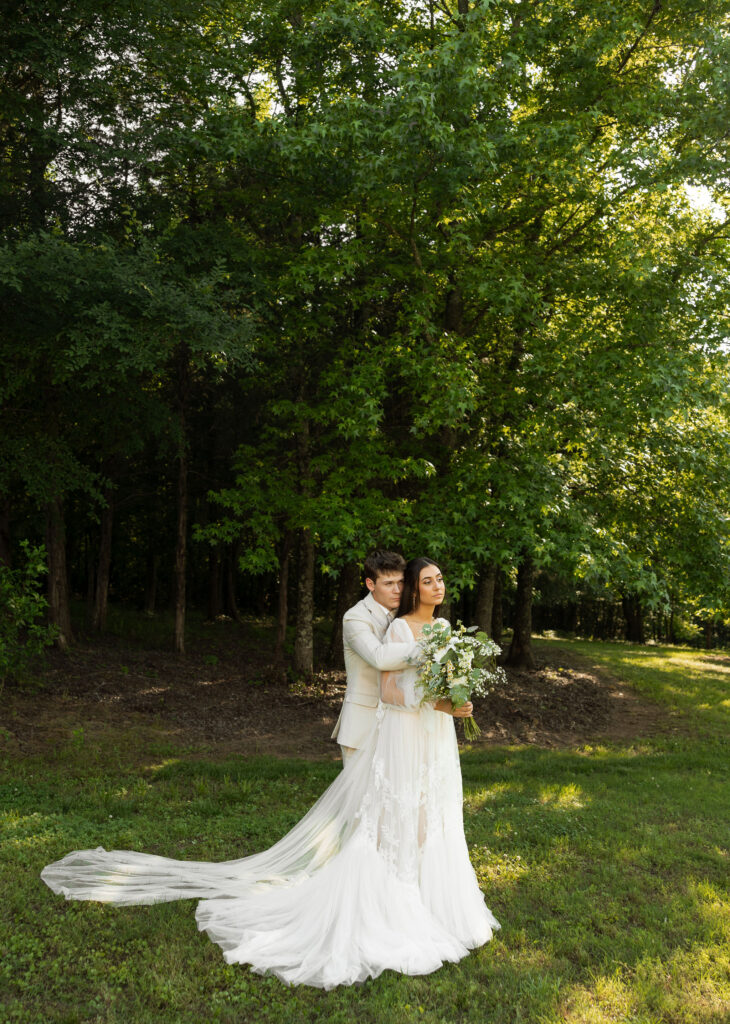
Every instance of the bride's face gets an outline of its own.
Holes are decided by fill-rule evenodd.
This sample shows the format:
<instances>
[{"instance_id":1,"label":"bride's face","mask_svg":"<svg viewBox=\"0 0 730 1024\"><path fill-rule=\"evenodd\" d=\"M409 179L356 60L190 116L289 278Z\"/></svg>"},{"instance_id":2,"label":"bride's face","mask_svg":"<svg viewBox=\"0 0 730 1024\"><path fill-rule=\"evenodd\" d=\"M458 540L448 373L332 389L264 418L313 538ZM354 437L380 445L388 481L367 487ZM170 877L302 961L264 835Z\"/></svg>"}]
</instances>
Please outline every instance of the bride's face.
<instances>
[{"instance_id":1,"label":"bride's face","mask_svg":"<svg viewBox=\"0 0 730 1024\"><path fill-rule=\"evenodd\" d=\"M428 565L421 569L419 576L419 598L420 604L435 606L442 603L445 595L445 586L440 569L434 565Z\"/></svg>"}]
</instances>

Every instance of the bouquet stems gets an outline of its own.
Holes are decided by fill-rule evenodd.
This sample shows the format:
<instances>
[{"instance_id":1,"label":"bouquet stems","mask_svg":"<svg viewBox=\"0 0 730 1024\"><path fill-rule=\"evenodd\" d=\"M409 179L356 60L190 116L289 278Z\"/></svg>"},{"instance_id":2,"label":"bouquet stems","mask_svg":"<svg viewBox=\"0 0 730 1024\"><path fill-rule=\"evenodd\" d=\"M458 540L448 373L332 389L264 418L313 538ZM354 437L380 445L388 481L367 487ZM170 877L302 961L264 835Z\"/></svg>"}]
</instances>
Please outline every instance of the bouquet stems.
<instances>
[{"instance_id":1,"label":"bouquet stems","mask_svg":"<svg viewBox=\"0 0 730 1024\"><path fill-rule=\"evenodd\" d=\"M474 718L470 716L467 718L462 719L463 729L465 739L470 740L474 740L481 734L481 730Z\"/></svg>"}]
</instances>

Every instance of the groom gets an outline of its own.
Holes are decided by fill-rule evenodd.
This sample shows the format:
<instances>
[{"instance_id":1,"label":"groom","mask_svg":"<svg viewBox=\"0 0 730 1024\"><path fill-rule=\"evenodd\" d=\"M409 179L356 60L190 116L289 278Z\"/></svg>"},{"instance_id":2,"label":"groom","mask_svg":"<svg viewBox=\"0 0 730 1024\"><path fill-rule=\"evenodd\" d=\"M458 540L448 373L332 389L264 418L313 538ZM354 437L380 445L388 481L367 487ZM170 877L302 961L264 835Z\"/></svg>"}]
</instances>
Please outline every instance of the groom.
<instances>
[{"instance_id":1,"label":"groom","mask_svg":"<svg viewBox=\"0 0 730 1024\"><path fill-rule=\"evenodd\" d=\"M405 561L398 553L376 549L364 562L365 582L368 592L364 598L346 612L343 619L343 638L347 685L343 706L331 738L338 740L342 751L343 763L361 746L371 727L379 699L379 672L404 670L420 659L421 650L418 642L386 644L382 643L388 627L399 605L403 584Z\"/></svg>"}]
</instances>

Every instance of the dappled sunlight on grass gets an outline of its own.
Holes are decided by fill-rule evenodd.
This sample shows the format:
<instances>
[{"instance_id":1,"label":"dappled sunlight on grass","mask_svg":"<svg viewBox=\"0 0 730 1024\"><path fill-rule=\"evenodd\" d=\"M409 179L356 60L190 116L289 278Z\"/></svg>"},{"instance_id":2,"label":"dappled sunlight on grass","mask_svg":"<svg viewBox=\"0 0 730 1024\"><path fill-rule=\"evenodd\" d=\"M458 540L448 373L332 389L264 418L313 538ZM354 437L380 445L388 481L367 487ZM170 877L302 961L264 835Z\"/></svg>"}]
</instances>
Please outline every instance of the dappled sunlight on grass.
<instances>
[{"instance_id":1,"label":"dappled sunlight on grass","mask_svg":"<svg viewBox=\"0 0 730 1024\"><path fill-rule=\"evenodd\" d=\"M147 764L142 766L142 770L154 776L166 771L171 767L183 763L180 757L169 757L157 762Z\"/></svg>"},{"instance_id":2,"label":"dappled sunlight on grass","mask_svg":"<svg viewBox=\"0 0 730 1024\"><path fill-rule=\"evenodd\" d=\"M596 972L590 978L590 984L573 986L565 995L561 1015L551 1019L569 1024L614 1024L618 1021L634 1020L633 1014L636 1008L636 1000L630 990L623 981L620 969L616 968L612 972L604 973Z\"/></svg>"},{"instance_id":3,"label":"dappled sunlight on grass","mask_svg":"<svg viewBox=\"0 0 730 1024\"><path fill-rule=\"evenodd\" d=\"M466 819L472 855L489 903L505 926L502 940L510 945L527 939L565 959L561 975L567 980L575 971L566 964L581 965L576 984L562 984L555 1010L534 1018L547 1021L620 1020L653 1020L647 1008L654 988L638 989L633 967L651 958L669 958L689 942L725 942L727 857L723 843L726 765L715 747L702 752L687 739L667 745L646 743L631 749L616 746L582 751L537 751L527 748L484 754L481 763L483 777L499 783L499 796ZM471 755L465 767L470 786L478 773L478 755ZM681 990L671 981L665 1005L681 1004ZM712 990L730 993L730 986L720 973L713 975ZM504 787L509 780L521 783L520 787ZM685 1021L682 1016L659 1019Z\"/></svg>"},{"instance_id":4,"label":"dappled sunlight on grass","mask_svg":"<svg viewBox=\"0 0 730 1024\"><path fill-rule=\"evenodd\" d=\"M706 922L717 936L722 938L730 945L730 895L725 884L724 888L720 883L712 883L705 879L696 880L692 879L688 882L687 890Z\"/></svg>"},{"instance_id":5,"label":"dappled sunlight on grass","mask_svg":"<svg viewBox=\"0 0 730 1024\"><path fill-rule=\"evenodd\" d=\"M24 815L15 810L2 814L0 821L0 834L2 845L6 852L12 849L44 847L57 840L61 821L61 815L44 815L37 812Z\"/></svg>"},{"instance_id":6,"label":"dappled sunlight on grass","mask_svg":"<svg viewBox=\"0 0 730 1024\"><path fill-rule=\"evenodd\" d=\"M592 762L602 759L608 762L615 762L617 758L617 747L598 743L597 745L585 745L574 753L585 757ZM625 745L620 748L620 757L622 761L633 758L642 758L653 755L656 749L652 742L637 738L631 740L630 745Z\"/></svg>"},{"instance_id":7,"label":"dappled sunlight on grass","mask_svg":"<svg viewBox=\"0 0 730 1024\"><path fill-rule=\"evenodd\" d=\"M522 876L529 870L529 866L518 853L513 854L504 852L496 853L487 847L476 847L472 846L470 850L471 860L480 883L485 882L489 884L496 882L501 884L515 881Z\"/></svg>"},{"instance_id":8,"label":"dappled sunlight on grass","mask_svg":"<svg viewBox=\"0 0 730 1024\"><path fill-rule=\"evenodd\" d=\"M705 1024L712 1021L718 1024L727 1020L728 1001L718 988L730 973L730 957L702 944L693 944L690 948L674 950L668 957L644 957L634 965L619 964L612 971L591 975L590 985L582 984L575 986L567 993L560 1020L577 1024L588 1022L599 1024L618 1021L677 1022L684 1024Z\"/></svg>"},{"instance_id":9,"label":"dappled sunlight on grass","mask_svg":"<svg viewBox=\"0 0 730 1024\"><path fill-rule=\"evenodd\" d=\"M730 675L730 660L725 655L714 658L710 655L699 655L695 652L694 657L689 657L684 651L680 654L670 650L665 651L664 658L656 660L661 665L666 657L673 664L689 670L694 674L701 675Z\"/></svg>"},{"instance_id":10,"label":"dappled sunlight on grass","mask_svg":"<svg viewBox=\"0 0 730 1024\"><path fill-rule=\"evenodd\" d=\"M549 805L554 809L582 809L585 805L583 789L572 783L567 785L559 786L553 785L540 787L539 802L544 805Z\"/></svg>"},{"instance_id":11,"label":"dappled sunlight on grass","mask_svg":"<svg viewBox=\"0 0 730 1024\"><path fill-rule=\"evenodd\" d=\"M512 794L522 791L522 786L516 783L511 784L503 783L494 783L489 786L476 790L470 787L464 789L464 807L466 812L475 813L489 804L495 803Z\"/></svg>"}]
</instances>

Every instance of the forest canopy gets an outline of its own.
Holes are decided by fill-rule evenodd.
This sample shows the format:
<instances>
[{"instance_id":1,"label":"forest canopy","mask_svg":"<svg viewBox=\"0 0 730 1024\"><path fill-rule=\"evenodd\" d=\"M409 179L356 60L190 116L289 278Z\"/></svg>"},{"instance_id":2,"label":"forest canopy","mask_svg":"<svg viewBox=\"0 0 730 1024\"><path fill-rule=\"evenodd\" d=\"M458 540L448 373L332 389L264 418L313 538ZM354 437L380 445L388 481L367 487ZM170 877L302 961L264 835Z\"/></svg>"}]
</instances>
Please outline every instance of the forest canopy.
<instances>
[{"instance_id":1,"label":"forest canopy","mask_svg":"<svg viewBox=\"0 0 730 1024\"><path fill-rule=\"evenodd\" d=\"M49 617L60 645L73 641L73 602L86 604L89 628L105 629L108 601L175 609L174 648L184 651L186 607L202 606L209 616L278 615L280 657L288 619L295 625L294 669L308 675L314 666L313 623L318 614L337 615L357 596L362 559L376 545L436 558L447 576L453 611L500 636L503 610L513 628L511 661L529 665L533 594L540 625L605 637L725 640L730 619L730 437L728 419L728 102L730 91L729 2L674 0L512 0L241 2L28 2L5 9L0 110L0 349L0 565L15 573L30 545L45 544Z\"/></svg>"}]
</instances>

